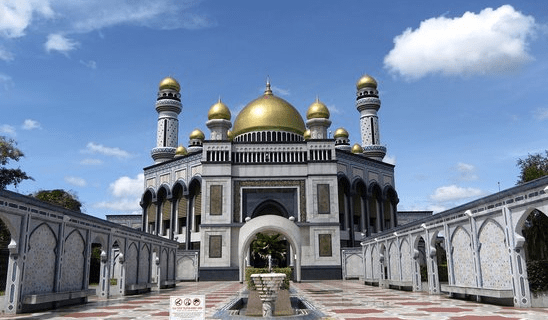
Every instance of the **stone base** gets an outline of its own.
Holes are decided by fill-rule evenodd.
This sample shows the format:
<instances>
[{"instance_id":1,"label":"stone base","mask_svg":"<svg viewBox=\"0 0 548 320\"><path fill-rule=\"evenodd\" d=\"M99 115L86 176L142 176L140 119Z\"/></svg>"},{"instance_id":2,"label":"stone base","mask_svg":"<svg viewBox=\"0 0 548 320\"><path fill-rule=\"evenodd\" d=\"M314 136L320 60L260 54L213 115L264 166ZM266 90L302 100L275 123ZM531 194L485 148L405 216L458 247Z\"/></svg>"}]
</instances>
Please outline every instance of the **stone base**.
<instances>
[{"instance_id":1,"label":"stone base","mask_svg":"<svg viewBox=\"0 0 548 320\"><path fill-rule=\"evenodd\" d=\"M293 310L291 306L289 291L286 289L279 291L277 300L275 305L275 309L274 316L286 316L293 315ZM260 299L258 290L251 290L249 294L247 302L246 316L257 317L262 317L263 313L262 305L262 301Z\"/></svg>"}]
</instances>

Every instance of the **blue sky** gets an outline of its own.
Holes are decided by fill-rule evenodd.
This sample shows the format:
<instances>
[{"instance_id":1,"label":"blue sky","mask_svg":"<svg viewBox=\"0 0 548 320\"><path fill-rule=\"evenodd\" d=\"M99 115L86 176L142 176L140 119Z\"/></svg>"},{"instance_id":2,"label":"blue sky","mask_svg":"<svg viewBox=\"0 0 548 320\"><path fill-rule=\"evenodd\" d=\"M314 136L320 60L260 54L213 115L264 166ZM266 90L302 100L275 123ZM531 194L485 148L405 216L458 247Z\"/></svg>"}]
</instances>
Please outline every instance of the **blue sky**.
<instances>
[{"instance_id":1,"label":"blue sky","mask_svg":"<svg viewBox=\"0 0 548 320\"><path fill-rule=\"evenodd\" d=\"M154 104L159 81L170 74L181 83L183 110L180 115L179 144L188 145L188 134L197 127L208 133L205 123L209 107L221 97L235 116L246 104L261 94L268 75L275 93L290 102L304 115L317 96L331 109L332 131L344 126L350 133L351 144L359 143L359 113L355 107L355 82L365 73L377 78L382 105L379 113L382 144L388 147L387 161L396 164L396 188L400 199L399 210L442 210L515 185L518 174L516 159L547 149L548 125L548 6L540 1L222 1L145 1L7 0L0 4L0 134L15 139L26 157L10 166L19 167L35 178L10 189L27 194L43 189L61 188L74 191L82 202L86 213L98 216L137 212L143 186L142 168L153 164L149 151L155 146L157 113Z\"/></svg>"}]
</instances>

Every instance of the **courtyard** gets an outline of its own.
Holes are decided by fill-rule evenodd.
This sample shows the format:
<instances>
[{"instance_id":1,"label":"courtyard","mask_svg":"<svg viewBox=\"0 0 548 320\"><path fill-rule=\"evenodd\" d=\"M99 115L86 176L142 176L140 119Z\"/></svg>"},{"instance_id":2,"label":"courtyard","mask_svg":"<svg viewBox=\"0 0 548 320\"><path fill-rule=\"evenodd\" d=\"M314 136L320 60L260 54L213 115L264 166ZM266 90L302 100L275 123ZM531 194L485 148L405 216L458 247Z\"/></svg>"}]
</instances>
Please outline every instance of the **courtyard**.
<instances>
[{"instance_id":1,"label":"courtyard","mask_svg":"<svg viewBox=\"0 0 548 320\"><path fill-rule=\"evenodd\" d=\"M323 281L307 281L300 283L292 283L292 288L324 314L324 319L434 319L438 320L477 319L501 320L508 319L546 319L548 315L548 308L523 308L507 307L449 298L444 295L430 295L426 293L391 290L364 285L355 280L327 280ZM237 296L239 292L245 289L245 285L238 282L216 281L208 282L179 282L175 288L140 295L128 296L117 299L99 300L95 297L90 297L89 304L62 308L56 310L0 317L7 319L84 319L169 319L169 297L180 295L206 295L206 319L213 319L216 312Z\"/></svg>"}]
</instances>

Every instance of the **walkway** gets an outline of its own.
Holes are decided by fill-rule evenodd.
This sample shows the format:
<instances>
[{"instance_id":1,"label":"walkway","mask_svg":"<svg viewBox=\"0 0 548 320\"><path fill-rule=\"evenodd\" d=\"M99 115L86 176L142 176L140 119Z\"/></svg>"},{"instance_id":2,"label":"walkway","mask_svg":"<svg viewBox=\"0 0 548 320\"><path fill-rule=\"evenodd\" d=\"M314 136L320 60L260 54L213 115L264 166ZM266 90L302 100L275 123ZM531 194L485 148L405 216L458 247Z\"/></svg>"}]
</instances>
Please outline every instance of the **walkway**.
<instances>
[{"instance_id":1,"label":"walkway","mask_svg":"<svg viewBox=\"0 0 548 320\"><path fill-rule=\"evenodd\" d=\"M548 309L524 309L483 304L421 293L386 290L363 285L355 281L335 281L312 281L292 284L305 298L322 311L327 319L386 319L487 320L548 319ZM0 316L1 319L61 319L65 320L80 319L84 320L91 319L169 319L169 297L173 295L186 295L201 294L206 295L206 318L211 319L216 310L228 303L244 286L236 282L185 282L178 284L176 288L171 290L164 290L159 294L154 293L123 298L107 301L99 301L92 298L87 305L62 308L58 310L13 316Z\"/></svg>"}]
</instances>

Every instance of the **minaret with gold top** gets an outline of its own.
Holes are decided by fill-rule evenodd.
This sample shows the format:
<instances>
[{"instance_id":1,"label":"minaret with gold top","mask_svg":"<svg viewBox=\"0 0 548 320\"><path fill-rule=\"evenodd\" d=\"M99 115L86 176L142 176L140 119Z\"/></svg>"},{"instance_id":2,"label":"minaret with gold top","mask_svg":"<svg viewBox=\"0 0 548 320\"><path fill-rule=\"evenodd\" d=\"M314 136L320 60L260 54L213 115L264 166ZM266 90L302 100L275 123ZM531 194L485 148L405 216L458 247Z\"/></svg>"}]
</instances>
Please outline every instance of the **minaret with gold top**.
<instances>
[{"instance_id":1,"label":"minaret with gold top","mask_svg":"<svg viewBox=\"0 0 548 320\"><path fill-rule=\"evenodd\" d=\"M320 101L317 97L315 101L310 105L307 112L307 120L306 124L309 129L310 137L312 139L328 139L327 130L331 124L330 119L329 121L330 113L328 109L325 104Z\"/></svg>"},{"instance_id":2,"label":"minaret with gold top","mask_svg":"<svg viewBox=\"0 0 548 320\"><path fill-rule=\"evenodd\" d=\"M182 109L180 90L180 85L173 77L167 77L160 81L156 104L156 110L158 113L157 138L157 143L156 147L152 149L151 155L155 163L160 163L174 158L178 144L178 116Z\"/></svg>"},{"instance_id":3,"label":"minaret with gold top","mask_svg":"<svg viewBox=\"0 0 548 320\"><path fill-rule=\"evenodd\" d=\"M360 113L360 128L362 141L363 155L370 158L381 161L386 154L386 147L380 144L380 134L378 117L377 113L380 108L381 102L378 95L376 79L368 75L365 75L359 79L356 85L357 89L357 98L356 105L357 109Z\"/></svg>"}]
</instances>

